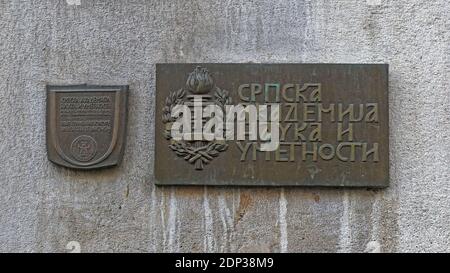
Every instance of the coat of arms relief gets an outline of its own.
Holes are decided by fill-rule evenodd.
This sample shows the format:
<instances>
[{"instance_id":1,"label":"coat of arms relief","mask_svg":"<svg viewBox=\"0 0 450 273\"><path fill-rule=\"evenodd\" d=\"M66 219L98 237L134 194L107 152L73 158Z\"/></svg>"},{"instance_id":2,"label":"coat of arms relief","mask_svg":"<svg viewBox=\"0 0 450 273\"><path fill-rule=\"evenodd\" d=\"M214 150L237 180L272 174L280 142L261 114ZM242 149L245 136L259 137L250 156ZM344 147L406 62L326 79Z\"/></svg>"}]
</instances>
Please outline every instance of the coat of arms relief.
<instances>
[{"instance_id":1,"label":"coat of arms relief","mask_svg":"<svg viewBox=\"0 0 450 273\"><path fill-rule=\"evenodd\" d=\"M216 105L225 111L225 105L230 105L232 101L228 91L222 89L216 86L213 78L207 69L197 66L195 70L188 75L186 83L184 87L178 90L172 91L165 100L165 104L163 109L162 120L165 125L164 136L169 142L169 148L175 152L177 156L182 157L186 161L194 166L196 170L201 170L222 152L228 148L228 144L223 140L208 140L195 138L195 140L175 140L171 132L172 125L176 118L172 116L172 112L175 106L180 105L187 105L192 112L194 105L194 100L200 100L203 108L209 105ZM202 120L203 124L206 122Z\"/></svg>"}]
</instances>

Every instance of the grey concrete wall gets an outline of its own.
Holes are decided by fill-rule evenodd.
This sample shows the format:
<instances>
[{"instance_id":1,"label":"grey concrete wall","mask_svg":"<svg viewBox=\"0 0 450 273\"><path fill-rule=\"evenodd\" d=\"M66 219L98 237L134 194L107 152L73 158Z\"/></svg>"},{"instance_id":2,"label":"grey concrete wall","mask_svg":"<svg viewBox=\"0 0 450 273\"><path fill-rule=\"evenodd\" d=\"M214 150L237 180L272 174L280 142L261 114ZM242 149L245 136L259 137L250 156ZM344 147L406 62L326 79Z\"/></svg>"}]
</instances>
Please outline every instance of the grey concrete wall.
<instances>
[{"instance_id":1,"label":"grey concrete wall","mask_svg":"<svg viewBox=\"0 0 450 273\"><path fill-rule=\"evenodd\" d=\"M48 0L44 1L0 0L0 251L42 252L47 251L65 252L69 241L79 241L82 252L229 251L347 252L352 251L450 251L450 5L448 0L337 0L297 1L265 0L261 1L205 0L192 1L96 0ZM156 62L287 62L390 63L390 132L391 186L384 190L352 190L311 188L175 187L154 187L152 179L154 122L155 66ZM45 140L45 83L60 84L131 84L128 136L124 160L118 168L90 172L74 171L54 166L46 159Z\"/></svg>"}]
</instances>

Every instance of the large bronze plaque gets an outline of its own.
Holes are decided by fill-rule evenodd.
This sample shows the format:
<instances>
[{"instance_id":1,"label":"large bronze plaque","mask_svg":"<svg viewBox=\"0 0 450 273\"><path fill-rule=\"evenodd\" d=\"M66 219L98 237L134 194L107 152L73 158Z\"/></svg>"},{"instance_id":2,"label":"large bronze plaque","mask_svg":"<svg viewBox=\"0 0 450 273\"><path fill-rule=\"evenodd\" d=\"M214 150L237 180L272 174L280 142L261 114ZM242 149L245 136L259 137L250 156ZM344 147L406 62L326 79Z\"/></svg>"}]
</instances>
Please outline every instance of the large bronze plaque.
<instances>
[{"instance_id":1,"label":"large bronze plaque","mask_svg":"<svg viewBox=\"0 0 450 273\"><path fill-rule=\"evenodd\" d=\"M386 187L389 183L388 94L388 64L156 64L155 160L154 172L157 185L200 185L297 186L370 187ZM277 149L269 151L261 149L262 140L239 139L209 140L205 138L175 139L171 129L177 117L171 114L176 105L187 105L191 110L195 96L199 96L204 105L217 105L224 109L225 105L257 105L258 109L264 104L279 105L279 144Z\"/></svg>"},{"instance_id":2,"label":"large bronze plaque","mask_svg":"<svg viewBox=\"0 0 450 273\"><path fill-rule=\"evenodd\" d=\"M47 151L49 160L59 165L77 169L91 169L112 166L118 164L122 157L125 145L126 129L127 101L128 86L100 86L74 85L72 86L47 86Z\"/></svg>"}]
</instances>

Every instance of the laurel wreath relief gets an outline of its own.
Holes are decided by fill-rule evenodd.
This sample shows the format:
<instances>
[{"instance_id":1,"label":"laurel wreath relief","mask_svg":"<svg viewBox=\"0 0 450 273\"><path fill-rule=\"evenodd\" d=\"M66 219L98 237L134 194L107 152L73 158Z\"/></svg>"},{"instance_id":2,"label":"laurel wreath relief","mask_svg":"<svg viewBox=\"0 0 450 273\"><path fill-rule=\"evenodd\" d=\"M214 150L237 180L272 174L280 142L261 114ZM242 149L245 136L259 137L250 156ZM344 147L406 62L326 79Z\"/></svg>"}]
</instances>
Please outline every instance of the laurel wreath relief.
<instances>
[{"instance_id":1,"label":"laurel wreath relief","mask_svg":"<svg viewBox=\"0 0 450 273\"><path fill-rule=\"evenodd\" d=\"M204 164L208 164L222 152L228 148L228 144L223 141L215 140L217 141L175 141L171 135L171 126L175 119L171 115L172 109L177 105L184 104L185 96L188 90L184 89L180 89L171 92L165 101L165 105L163 109L162 120L166 126L163 133L165 138L170 141L169 148L175 152L177 156L181 157L188 162L195 165L195 169L199 170L203 170ZM224 109L226 104L231 104L231 99L228 92L217 87L214 87L215 90L214 95L214 100L215 104Z\"/></svg>"}]
</instances>

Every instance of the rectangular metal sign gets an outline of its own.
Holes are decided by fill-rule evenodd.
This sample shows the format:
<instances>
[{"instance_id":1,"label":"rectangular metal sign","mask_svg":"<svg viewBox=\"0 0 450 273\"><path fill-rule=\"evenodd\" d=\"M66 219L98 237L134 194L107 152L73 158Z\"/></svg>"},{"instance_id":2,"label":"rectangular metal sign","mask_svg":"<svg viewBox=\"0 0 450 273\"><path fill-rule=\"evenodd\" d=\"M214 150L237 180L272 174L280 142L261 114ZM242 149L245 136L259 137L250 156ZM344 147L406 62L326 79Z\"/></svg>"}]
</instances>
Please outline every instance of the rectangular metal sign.
<instances>
[{"instance_id":1,"label":"rectangular metal sign","mask_svg":"<svg viewBox=\"0 0 450 273\"><path fill-rule=\"evenodd\" d=\"M156 64L155 163L154 172L157 185L207 185L286 186L387 187L389 182L388 95L388 64Z\"/></svg>"}]
</instances>

